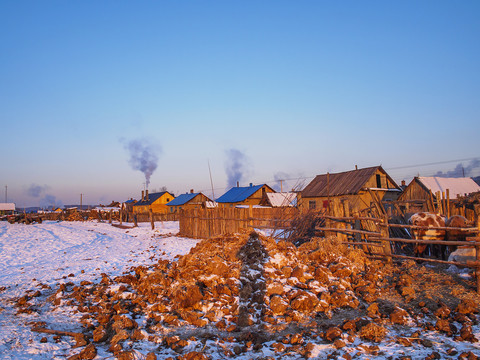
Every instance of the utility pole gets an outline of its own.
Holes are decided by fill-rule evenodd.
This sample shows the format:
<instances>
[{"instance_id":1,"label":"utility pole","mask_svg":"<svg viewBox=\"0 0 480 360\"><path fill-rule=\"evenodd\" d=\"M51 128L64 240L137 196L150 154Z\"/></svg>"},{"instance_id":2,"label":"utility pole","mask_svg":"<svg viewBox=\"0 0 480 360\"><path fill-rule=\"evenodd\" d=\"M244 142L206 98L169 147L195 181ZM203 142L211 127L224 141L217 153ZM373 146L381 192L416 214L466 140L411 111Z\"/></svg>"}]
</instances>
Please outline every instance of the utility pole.
<instances>
[{"instance_id":1,"label":"utility pole","mask_svg":"<svg viewBox=\"0 0 480 360\"><path fill-rule=\"evenodd\" d=\"M80 194L80 210L82 210L82 206L83 194Z\"/></svg>"},{"instance_id":2,"label":"utility pole","mask_svg":"<svg viewBox=\"0 0 480 360\"><path fill-rule=\"evenodd\" d=\"M5 203L7 203L7 195L8 187L9 186L5 185Z\"/></svg>"},{"instance_id":3,"label":"utility pole","mask_svg":"<svg viewBox=\"0 0 480 360\"><path fill-rule=\"evenodd\" d=\"M208 165L210 177L211 186L212 190L212 200L215 201L214 189L212 177L210 165L209 160L208 161Z\"/></svg>"}]
</instances>

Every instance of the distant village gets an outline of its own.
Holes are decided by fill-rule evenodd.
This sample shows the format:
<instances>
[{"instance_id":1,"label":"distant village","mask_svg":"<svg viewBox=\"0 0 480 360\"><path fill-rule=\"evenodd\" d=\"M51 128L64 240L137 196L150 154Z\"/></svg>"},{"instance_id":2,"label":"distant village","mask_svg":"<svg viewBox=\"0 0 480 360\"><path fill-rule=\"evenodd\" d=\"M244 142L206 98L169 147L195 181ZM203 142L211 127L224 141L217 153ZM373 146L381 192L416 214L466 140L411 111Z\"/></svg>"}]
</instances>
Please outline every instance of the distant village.
<instances>
[{"instance_id":1,"label":"distant village","mask_svg":"<svg viewBox=\"0 0 480 360\"><path fill-rule=\"evenodd\" d=\"M336 173L329 173L318 175L301 191L277 192L267 184L259 184L255 185L251 183L247 186L235 186L216 199L212 199L200 192L191 191L177 196L169 191L155 192L151 193L147 190L141 191L137 198L133 198L120 202L113 202L105 206L75 205L68 205L62 208L50 208L46 210L38 208L19 209L12 203L0 203L0 215L4 215L19 212L60 212L78 210L94 210L106 212L118 212L122 211L128 214L177 214L182 210L204 208L264 207L268 208L295 207L302 210L319 210L326 209L333 198L348 199L351 209L360 209L368 207L373 201L378 200L385 202L394 201L408 211L425 210L429 202L437 202L438 195L445 199L455 199L475 193L480 192L480 178L416 177L407 185L403 180L401 184L396 183L388 173L381 166L377 166Z\"/></svg>"}]
</instances>

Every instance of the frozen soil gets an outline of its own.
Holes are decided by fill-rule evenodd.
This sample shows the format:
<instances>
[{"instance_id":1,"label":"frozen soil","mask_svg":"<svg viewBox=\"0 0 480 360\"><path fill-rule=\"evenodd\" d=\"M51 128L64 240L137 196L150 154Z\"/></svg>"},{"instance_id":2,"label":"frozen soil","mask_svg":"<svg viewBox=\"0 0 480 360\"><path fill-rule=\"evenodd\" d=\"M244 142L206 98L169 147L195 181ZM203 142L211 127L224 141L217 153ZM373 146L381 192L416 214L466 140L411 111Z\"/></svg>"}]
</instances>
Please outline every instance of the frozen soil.
<instances>
[{"instance_id":1,"label":"frozen soil","mask_svg":"<svg viewBox=\"0 0 480 360\"><path fill-rule=\"evenodd\" d=\"M226 236L199 242L185 255L172 259L161 258L148 264L135 265L116 275L105 273L96 281L77 281L73 276L57 286L39 283L32 284L32 288L14 299L17 313L44 344L67 342L71 346L54 358L87 359L115 358L122 359L221 359L231 357L243 359L299 359L303 358L362 359L395 359L476 358L480 355L478 313L479 297L476 293L476 281L471 274L413 262L391 263L368 259L362 251L347 248L335 238L317 238L299 247L253 233ZM53 314L63 314L69 323L61 322Z\"/></svg>"}]
</instances>

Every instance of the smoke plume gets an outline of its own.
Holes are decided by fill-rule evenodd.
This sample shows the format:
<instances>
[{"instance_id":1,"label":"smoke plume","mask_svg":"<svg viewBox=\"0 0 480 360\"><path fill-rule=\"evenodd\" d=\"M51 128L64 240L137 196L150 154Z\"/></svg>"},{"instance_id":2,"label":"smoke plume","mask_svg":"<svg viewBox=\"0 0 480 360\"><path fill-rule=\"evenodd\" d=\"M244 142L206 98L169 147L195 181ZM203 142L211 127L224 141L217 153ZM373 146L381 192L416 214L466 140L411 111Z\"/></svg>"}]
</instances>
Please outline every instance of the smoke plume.
<instances>
[{"instance_id":1,"label":"smoke plume","mask_svg":"<svg viewBox=\"0 0 480 360\"><path fill-rule=\"evenodd\" d=\"M227 186L228 188L236 186L237 182L242 182L248 174L248 157L244 153L237 149L230 149L226 151L227 159L225 165L225 169L227 177Z\"/></svg>"},{"instance_id":2,"label":"smoke plume","mask_svg":"<svg viewBox=\"0 0 480 360\"><path fill-rule=\"evenodd\" d=\"M51 207L54 208L59 207L63 207L63 204L61 200L57 199L54 195L48 194L46 194L40 201L40 206L43 208L47 208Z\"/></svg>"},{"instance_id":3,"label":"smoke plume","mask_svg":"<svg viewBox=\"0 0 480 360\"><path fill-rule=\"evenodd\" d=\"M27 190L27 194L32 197L36 198L40 197L42 193L46 191L49 187L47 185L41 186L42 185L31 184L29 188Z\"/></svg>"},{"instance_id":4,"label":"smoke plume","mask_svg":"<svg viewBox=\"0 0 480 360\"><path fill-rule=\"evenodd\" d=\"M435 175L435 176L442 177L451 177L455 178L462 177L468 177L475 176L475 170L480 169L480 159L476 158L476 159L471 160L469 164L465 166L461 163L457 164L455 168L452 170L446 172L438 171Z\"/></svg>"},{"instance_id":5,"label":"smoke plume","mask_svg":"<svg viewBox=\"0 0 480 360\"><path fill-rule=\"evenodd\" d=\"M146 189L149 186L151 177L158 165L158 158L161 151L161 147L157 144L150 140L144 138L142 139L135 139L124 143L124 147L128 152L130 156L129 163L132 169L141 171L145 175Z\"/></svg>"}]
</instances>

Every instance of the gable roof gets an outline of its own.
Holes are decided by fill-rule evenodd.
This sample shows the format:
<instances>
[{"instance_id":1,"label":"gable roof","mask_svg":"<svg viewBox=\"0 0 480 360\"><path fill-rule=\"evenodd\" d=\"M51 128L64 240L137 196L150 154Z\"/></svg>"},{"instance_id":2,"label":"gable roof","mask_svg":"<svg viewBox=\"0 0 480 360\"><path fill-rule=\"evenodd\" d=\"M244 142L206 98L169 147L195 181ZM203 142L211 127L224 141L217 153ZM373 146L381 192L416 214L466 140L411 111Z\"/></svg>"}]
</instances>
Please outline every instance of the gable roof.
<instances>
[{"instance_id":1,"label":"gable roof","mask_svg":"<svg viewBox=\"0 0 480 360\"><path fill-rule=\"evenodd\" d=\"M320 197L346 195L355 195L361 190L372 176L379 170L387 175L388 180L398 189L398 186L384 170L381 166L377 166L337 173L317 175L305 188L301 193L303 197Z\"/></svg>"},{"instance_id":2,"label":"gable roof","mask_svg":"<svg viewBox=\"0 0 480 360\"><path fill-rule=\"evenodd\" d=\"M472 178L456 178L434 177L419 177L415 179L417 179L420 183L434 194L438 192L446 192L447 189L449 189L449 197L454 200L458 196L463 196L471 193L480 191L480 186L474 182Z\"/></svg>"},{"instance_id":3,"label":"gable roof","mask_svg":"<svg viewBox=\"0 0 480 360\"><path fill-rule=\"evenodd\" d=\"M202 193L186 193L180 195L165 205L170 206L178 206L183 205L187 203L197 196L198 195Z\"/></svg>"},{"instance_id":4,"label":"gable roof","mask_svg":"<svg viewBox=\"0 0 480 360\"><path fill-rule=\"evenodd\" d=\"M148 201L146 200L141 200L134 204L133 206L143 206L150 205L152 204L162 196L167 193L174 197L172 194L167 191L163 191L163 192L152 193L148 194Z\"/></svg>"},{"instance_id":5,"label":"gable roof","mask_svg":"<svg viewBox=\"0 0 480 360\"><path fill-rule=\"evenodd\" d=\"M241 202L245 200L255 193L256 191L260 190L263 186L267 186L265 183L260 185L243 187L233 187L219 198L216 201L220 203L232 203Z\"/></svg>"},{"instance_id":6,"label":"gable roof","mask_svg":"<svg viewBox=\"0 0 480 360\"><path fill-rule=\"evenodd\" d=\"M0 211L15 211L16 205L15 207L15 203L0 203Z\"/></svg>"},{"instance_id":7,"label":"gable roof","mask_svg":"<svg viewBox=\"0 0 480 360\"><path fill-rule=\"evenodd\" d=\"M297 194L292 192L282 192L280 193L266 193L269 202L272 207L281 207L296 206L297 204Z\"/></svg>"}]
</instances>

